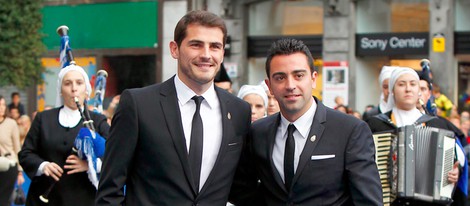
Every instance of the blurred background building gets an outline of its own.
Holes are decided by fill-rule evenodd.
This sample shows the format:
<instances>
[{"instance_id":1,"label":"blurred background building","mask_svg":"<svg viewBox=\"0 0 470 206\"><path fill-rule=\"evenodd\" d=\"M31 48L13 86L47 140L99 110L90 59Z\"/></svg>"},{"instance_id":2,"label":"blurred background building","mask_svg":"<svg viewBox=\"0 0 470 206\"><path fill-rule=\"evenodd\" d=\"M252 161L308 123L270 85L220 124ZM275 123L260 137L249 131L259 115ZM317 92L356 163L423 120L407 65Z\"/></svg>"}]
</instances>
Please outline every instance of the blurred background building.
<instances>
[{"instance_id":1,"label":"blurred background building","mask_svg":"<svg viewBox=\"0 0 470 206\"><path fill-rule=\"evenodd\" d=\"M430 60L435 82L441 87L441 92L445 94L454 102L458 102L458 95L466 92L469 87L470 67L470 15L470 0L248 0L136 0L132 1L108 0L45 0L43 9L44 43L49 51L44 56L43 62L48 71L44 75L45 83L30 92L23 91L22 100L27 99L28 113L54 103L56 78L58 70L59 37L56 33L57 26L66 25L70 28L69 35L73 52L78 64L86 68L92 77L100 68L109 72L106 94L108 101L125 89L145 86L168 79L176 73L176 62L170 55L168 43L173 39L173 30L178 20L189 10L202 9L216 13L226 20L229 36L224 64L233 82L235 93L242 84L257 84L265 78L265 64L267 49L274 40L284 37L291 37L303 40L309 47L314 57L319 74L315 95L321 98L327 105L332 106L334 95L343 96L349 106L361 111L369 104L377 105L379 98L378 74L383 65L407 66L420 71L420 60L426 58ZM333 84L330 80L329 73L345 75L343 80ZM9 103L9 93L4 93Z\"/></svg>"}]
</instances>

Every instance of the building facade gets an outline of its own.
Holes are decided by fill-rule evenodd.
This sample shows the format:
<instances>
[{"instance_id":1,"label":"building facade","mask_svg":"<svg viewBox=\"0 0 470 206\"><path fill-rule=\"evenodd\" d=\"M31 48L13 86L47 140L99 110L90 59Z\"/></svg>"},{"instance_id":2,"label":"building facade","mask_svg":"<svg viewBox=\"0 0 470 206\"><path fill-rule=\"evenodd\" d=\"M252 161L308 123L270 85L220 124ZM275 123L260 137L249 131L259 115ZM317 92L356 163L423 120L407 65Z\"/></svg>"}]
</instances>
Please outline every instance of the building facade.
<instances>
[{"instance_id":1,"label":"building facade","mask_svg":"<svg viewBox=\"0 0 470 206\"><path fill-rule=\"evenodd\" d=\"M242 84L257 84L267 77L264 68L267 50L274 40L285 37L302 39L309 47L315 59L315 65L319 73L315 95L331 106L332 99L337 95L344 97L348 105L362 112L366 105L378 104L380 92L378 76L382 66L387 65L407 66L417 70L421 69L419 64L422 59L430 59L435 82L441 87L441 91L455 103L459 102L459 96L469 90L470 66L470 22L468 24L470 4L467 0L280 0L173 0L135 1L107 1L103 0L87 1L46 1L44 10L45 42L49 50L47 57L52 58L58 55L58 39L54 29L61 24L69 24L75 57L95 57L96 70L101 69L111 70L109 95L119 94L125 88L138 87L166 80L175 74L177 66L169 51L169 43L173 38L173 30L178 20L189 10L202 9L216 13L226 20L229 36L224 63L234 83L233 87L236 92ZM331 75L339 73L345 77L341 84L332 84ZM69 19L59 18L64 12L78 14ZM97 11L110 13L104 16L100 13L93 15ZM120 10L119 5L125 5L126 9ZM88 23L94 26L87 28Z\"/></svg>"},{"instance_id":2,"label":"building facade","mask_svg":"<svg viewBox=\"0 0 470 206\"><path fill-rule=\"evenodd\" d=\"M245 1L246 34L247 61L244 67L245 83L255 84L265 77L264 70L265 58L262 54L269 46L268 42L281 37L292 37L305 40L316 60L320 78L317 82L317 95L331 107L336 90L345 88L332 86L329 82L329 73L333 65L340 65L347 71L346 92L336 94L344 96L348 105L360 111L370 104L378 105L380 90L378 75L383 65L407 66L421 71L420 61L429 58L434 76L434 82L440 86L442 92L461 108L465 106L459 97L468 92L470 51L470 25L467 20L469 16L470 2L463 0L440 1L436 0L335 0L307 0L285 1ZM264 51L258 51L264 45Z\"/></svg>"},{"instance_id":3,"label":"building facade","mask_svg":"<svg viewBox=\"0 0 470 206\"><path fill-rule=\"evenodd\" d=\"M114 96L121 93L124 89L145 86L161 81L161 71L157 65L161 63L157 57L161 56L158 41L161 30L158 25L161 13L158 1L107 1L103 0L87 1L82 0L62 1L49 0L44 2L44 6L42 10L44 27L41 31L44 35L43 41L48 50L43 59L43 64L48 71L43 75L46 83L38 86L37 99L37 107L39 111L45 106L54 106L57 75L60 70L58 62L60 43L60 37L56 31L59 26L64 25L68 26L69 30L68 34L73 55L77 64L83 67L92 79L98 70L105 69L108 73L105 104Z\"/></svg>"}]
</instances>

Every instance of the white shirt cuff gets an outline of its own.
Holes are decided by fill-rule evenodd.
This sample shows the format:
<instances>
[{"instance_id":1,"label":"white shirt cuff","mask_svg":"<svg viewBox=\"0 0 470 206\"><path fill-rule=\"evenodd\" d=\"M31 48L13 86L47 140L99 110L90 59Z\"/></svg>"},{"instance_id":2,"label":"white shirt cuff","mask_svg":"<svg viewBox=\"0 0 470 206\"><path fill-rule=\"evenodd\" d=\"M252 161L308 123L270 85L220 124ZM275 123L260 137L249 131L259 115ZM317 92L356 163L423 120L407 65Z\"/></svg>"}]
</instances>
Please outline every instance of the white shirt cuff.
<instances>
[{"instance_id":1,"label":"white shirt cuff","mask_svg":"<svg viewBox=\"0 0 470 206\"><path fill-rule=\"evenodd\" d=\"M40 176L44 174L43 170L45 166L45 165L49 163L48 161L45 161L41 163L36 173L36 176Z\"/></svg>"},{"instance_id":2,"label":"white shirt cuff","mask_svg":"<svg viewBox=\"0 0 470 206\"><path fill-rule=\"evenodd\" d=\"M465 159L465 151L463 151L463 149L459 146L456 144L457 150L456 148L456 152L457 160L458 160L461 167L463 167L466 162Z\"/></svg>"}]
</instances>

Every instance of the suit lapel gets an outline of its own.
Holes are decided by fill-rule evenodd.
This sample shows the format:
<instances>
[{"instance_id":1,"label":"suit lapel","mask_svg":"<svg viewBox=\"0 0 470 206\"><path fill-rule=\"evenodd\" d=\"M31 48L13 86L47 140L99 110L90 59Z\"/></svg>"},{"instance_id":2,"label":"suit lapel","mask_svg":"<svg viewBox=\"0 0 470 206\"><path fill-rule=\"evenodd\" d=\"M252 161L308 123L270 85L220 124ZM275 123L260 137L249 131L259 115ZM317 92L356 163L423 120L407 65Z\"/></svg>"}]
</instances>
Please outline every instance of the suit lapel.
<instances>
[{"instance_id":1,"label":"suit lapel","mask_svg":"<svg viewBox=\"0 0 470 206\"><path fill-rule=\"evenodd\" d=\"M326 120L326 107L319 101L315 97L315 101L317 102L317 107L310 131L307 137L306 143L300 157L299 163L296 172L294 176L293 183L295 183L299 177L304 168L311 159L311 156L317 145L320 140L321 140L323 132L325 128L323 124ZM315 138L312 136L316 136Z\"/></svg>"},{"instance_id":2,"label":"suit lapel","mask_svg":"<svg viewBox=\"0 0 470 206\"><path fill-rule=\"evenodd\" d=\"M273 150L275 142L277 130L279 126L281 117L279 112L276 115L275 121L271 122L272 123L267 126L268 129L267 138L269 138L268 157L266 157L270 160L270 164L271 170L273 174L273 179L274 177L275 181L279 186L281 188L287 193L284 182L283 182L282 178L274 164L272 156L273 154Z\"/></svg>"},{"instance_id":3,"label":"suit lapel","mask_svg":"<svg viewBox=\"0 0 470 206\"><path fill-rule=\"evenodd\" d=\"M203 193L211 182L214 176L214 172L219 169L219 165L221 164L221 160L223 160L226 153L227 147L229 143L229 139L235 135L235 131L231 122L231 114L228 108L231 108L231 103L227 93L222 92L218 87L215 87L216 92L220 103L220 107L222 118L222 138L220 148L216 160L212 169L209 175L200 192Z\"/></svg>"},{"instance_id":4,"label":"suit lapel","mask_svg":"<svg viewBox=\"0 0 470 206\"><path fill-rule=\"evenodd\" d=\"M168 129L173 140L174 146L181 162L188 182L191 186L194 194L197 194L198 189L194 183L189 166L189 162L185 138L181 121L181 115L175 86L174 85L174 77L173 77L162 84L162 88L160 93L161 97L161 108L163 112L166 122Z\"/></svg>"}]
</instances>

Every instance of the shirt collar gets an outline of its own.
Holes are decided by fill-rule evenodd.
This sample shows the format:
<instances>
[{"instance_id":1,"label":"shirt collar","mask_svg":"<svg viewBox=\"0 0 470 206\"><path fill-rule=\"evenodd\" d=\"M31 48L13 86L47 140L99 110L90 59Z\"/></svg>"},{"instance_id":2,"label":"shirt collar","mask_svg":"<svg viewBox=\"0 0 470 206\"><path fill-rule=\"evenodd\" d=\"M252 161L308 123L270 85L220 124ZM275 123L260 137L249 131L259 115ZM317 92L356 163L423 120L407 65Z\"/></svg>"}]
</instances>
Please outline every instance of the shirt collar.
<instances>
[{"instance_id":1,"label":"shirt collar","mask_svg":"<svg viewBox=\"0 0 470 206\"><path fill-rule=\"evenodd\" d=\"M312 103L309 109L300 117L294 122L293 123L297 130L301 135L303 139L307 138L308 135L310 131L314 116L316 111L317 105L316 101L312 98ZM281 114L281 131L283 135L287 132L287 128L289 124L292 124ZM284 135L285 138L288 135Z\"/></svg>"},{"instance_id":2,"label":"shirt collar","mask_svg":"<svg viewBox=\"0 0 470 206\"><path fill-rule=\"evenodd\" d=\"M59 114L59 122L62 126L67 127L73 128L74 127L80 122L81 118L81 115L80 113L77 109L73 110L65 105L60 109Z\"/></svg>"},{"instance_id":3,"label":"shirt collar","mask_svg":"<svg viewBox=\"0 0 470 206\"><path fill-rule=\"evenodd\" d=\"M193 96L198 95L181 81L181 80L176 73L176 77L174 79L175 86L177 93L178 100L180 101L181 105L184 105L190 101ZM208 90L201 95L202 96L203 96L206 101L211 109L216 107L217 106L218 98L214 87L214 83L212 81L211 85Z\"/></svg>"},{"instance_id":4,"label":"shirt collar","mask_svg":"<svg viewBox=\"0 0 470 206\"><path fill-rule=\"evenodd\" d=\"M392 111L392 115L394 115L396 119L397 122L396 123L397 127L401 127L407 125L411 125L415 123L423 114L416 108L414 108L410 110L407 111L407 110L398 109L397 107L393 107Z\"/></svg>"}]
</instances>

